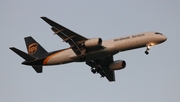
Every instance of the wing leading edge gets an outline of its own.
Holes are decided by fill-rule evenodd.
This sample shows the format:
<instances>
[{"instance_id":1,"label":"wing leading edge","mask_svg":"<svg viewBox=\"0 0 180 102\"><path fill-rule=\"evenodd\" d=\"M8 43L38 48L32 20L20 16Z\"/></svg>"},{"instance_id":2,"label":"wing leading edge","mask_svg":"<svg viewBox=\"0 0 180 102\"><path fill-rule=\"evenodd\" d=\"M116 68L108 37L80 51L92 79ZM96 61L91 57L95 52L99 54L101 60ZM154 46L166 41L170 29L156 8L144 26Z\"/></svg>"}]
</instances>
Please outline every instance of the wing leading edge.
<instances>
[{"instance_id":1,"label":"wing leading edge","mask_svg":"<svg viewBox=\"0 0 180 102\"><path fill-rule=\"evenodd\" d=\"M88 39L74 32L59 24L53 21L46 17L40 17L51 26L53 27L51 28L53 32L59 36L61 38L62 38L63 41L69 43L69 44L74 52L77 54L75 55L81 55L83 53L83 49L82 49L80 44L85 41L88 40Z\"/></svg>"}]
</instances>

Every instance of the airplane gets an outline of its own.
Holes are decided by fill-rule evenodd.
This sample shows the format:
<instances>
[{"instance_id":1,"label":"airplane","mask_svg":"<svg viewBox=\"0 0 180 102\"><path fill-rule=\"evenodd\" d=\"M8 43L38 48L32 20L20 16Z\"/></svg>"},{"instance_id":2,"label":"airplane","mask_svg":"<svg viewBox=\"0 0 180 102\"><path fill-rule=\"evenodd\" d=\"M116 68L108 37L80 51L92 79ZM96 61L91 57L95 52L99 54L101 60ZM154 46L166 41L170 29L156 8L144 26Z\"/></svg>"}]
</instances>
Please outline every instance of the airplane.
<instances>
[{"instance_id":1,"label":"airplane","mask_svg":"<svg viewBox=\"0 0 180 102\"><path fill-rule=\"evenodd\" d=\"M58 65L65 64L73 62L84 62L89 66L91 67L91 72L94 74L100 74L101 77L105 77L107 78L109 82L111 82L115 81L115 72L116 70L120 70L126 67L126 61L124 60L114 60L113 56L118 53L121 52L135 49L139 48L146 47L145 54L148 55L149 53L150 47L165 42L168 38L161 33L152 31L153 32L147 32L128 36L115 38L115 39L106 40L102 40L102 39L97 37L95 38L87 38L78 34L46 17L41 17L44 21L50 25L53 32L61 38L62 40L70 45L70 47L68 48L63 49L51 52L47 52L41 45L30 36L24 38L25 40L26 45L28 53L26 53L14 47L9 48L25 60L22 64L32 66L37 73L42 73L43 69L42 65L43 66L54 65Z\"/></svg>"}]
</instances>

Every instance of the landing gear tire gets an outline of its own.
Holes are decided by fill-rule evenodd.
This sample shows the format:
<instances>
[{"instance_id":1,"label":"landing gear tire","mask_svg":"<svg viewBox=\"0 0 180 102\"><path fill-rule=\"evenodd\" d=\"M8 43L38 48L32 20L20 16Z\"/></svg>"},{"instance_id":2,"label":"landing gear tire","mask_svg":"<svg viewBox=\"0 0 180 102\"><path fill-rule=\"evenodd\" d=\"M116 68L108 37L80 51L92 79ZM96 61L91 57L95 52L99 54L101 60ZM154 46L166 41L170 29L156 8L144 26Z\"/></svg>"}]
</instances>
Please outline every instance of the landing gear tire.
<instances>
[{"instance_id":1,"label":"landing gear tire","mask_svg":"<svg viewBox=\"0 0 180 102\"><path fill-rule=\"evenodd\" d=\"M96 70L92 68L91 71L94 75L97 71Z\"/></svg>"},{"instance_id":2,"label":"landing gear tire","mask_svg":"<svg viewBox=\"0 0 180 102\"><path fill-rule=\"evenodd\" d=\"M148 55L150 53L147 51L145 51L145 54Z\"/></svg>"}]
</instances>

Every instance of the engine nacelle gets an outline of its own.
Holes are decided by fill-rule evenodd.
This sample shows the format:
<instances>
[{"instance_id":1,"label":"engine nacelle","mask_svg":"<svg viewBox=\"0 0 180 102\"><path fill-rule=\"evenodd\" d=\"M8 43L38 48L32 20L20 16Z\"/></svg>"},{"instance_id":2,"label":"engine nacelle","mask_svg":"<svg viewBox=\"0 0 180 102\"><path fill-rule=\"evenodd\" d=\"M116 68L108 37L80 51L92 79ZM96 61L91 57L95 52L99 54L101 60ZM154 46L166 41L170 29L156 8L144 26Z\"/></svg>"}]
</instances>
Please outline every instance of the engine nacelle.
<instances>
[{"instance_id":1,"label":"engine nacelle","mask_svg":"<svg viewBox=\"0 0 180 102\"><path fill-rule=\"evenodd\" d=\"M109 70L118 70L122 69L126 67L126 62L123 60L118 60L116 61L115 61L109 65Z\"/></svg>"},{"instance_id":2,"label":"engine nacelle","mask_svg":"<svg viewBox=\"0 0 180 102\"><path fill-rule=\"evenodd\" d=\"M89 48L94 47L101 46L102 42L102 39L100 38L92 38L94 39L90 39L86 41L85 40L84 46L85 44L85 47Z\"/></svg>"}]
</instances>

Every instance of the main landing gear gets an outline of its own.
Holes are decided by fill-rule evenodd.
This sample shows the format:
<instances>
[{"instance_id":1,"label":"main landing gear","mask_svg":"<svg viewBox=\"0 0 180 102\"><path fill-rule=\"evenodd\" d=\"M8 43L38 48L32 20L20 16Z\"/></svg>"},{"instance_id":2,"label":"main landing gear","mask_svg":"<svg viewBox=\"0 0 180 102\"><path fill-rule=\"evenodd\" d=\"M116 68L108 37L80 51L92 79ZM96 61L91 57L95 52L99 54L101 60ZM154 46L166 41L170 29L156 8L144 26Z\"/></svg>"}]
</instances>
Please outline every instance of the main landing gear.
<instances>
[{"instance_id":1,"label":"main landing gear","mask_svg":"<svg viewBox=\"0 0 180 102\"><path fill-rule=\"evenodd\" d=\"M95 68L91 68L91 72L94 74L97 72Z\"/></svg>"},{"instance_id":2,"label":"main landing gear","mask_svg":"<svg viewBox=\"0 0 180 102\"><path fill-rule=\"evenodd\" d=\"M148 50L149 51L151 46L153 46L151 44L147 44L146 47L147 48L145 52L146 56L147 55L149 54Z\"/></svg>"},{"instance_id":3,"label":"main landing gear","mask_svg":"<svg viewBox=\"0 0 180 102\"><path fill-rule=\"evenodd\" d=\"M105 72L102 67L99 63L99 61L98 60L94 61L92 60L85 63L90 66L91 66L91 71L93 74L97 74L96 73L101 75L101 77L105 77Z\"/></svg>"},{"instance_id":4,"label":"main landing gear","mask_svg":"<svg viewBox=\"0 0 180 102\"><path fill-rule=\"evenodd\" d=\"M91 68L91 72L94 74L98 73L102 76L100 77L105 77L105 73L101 67L99 66L95 66L97 67Z\"/></svg>"}]
</instances>

